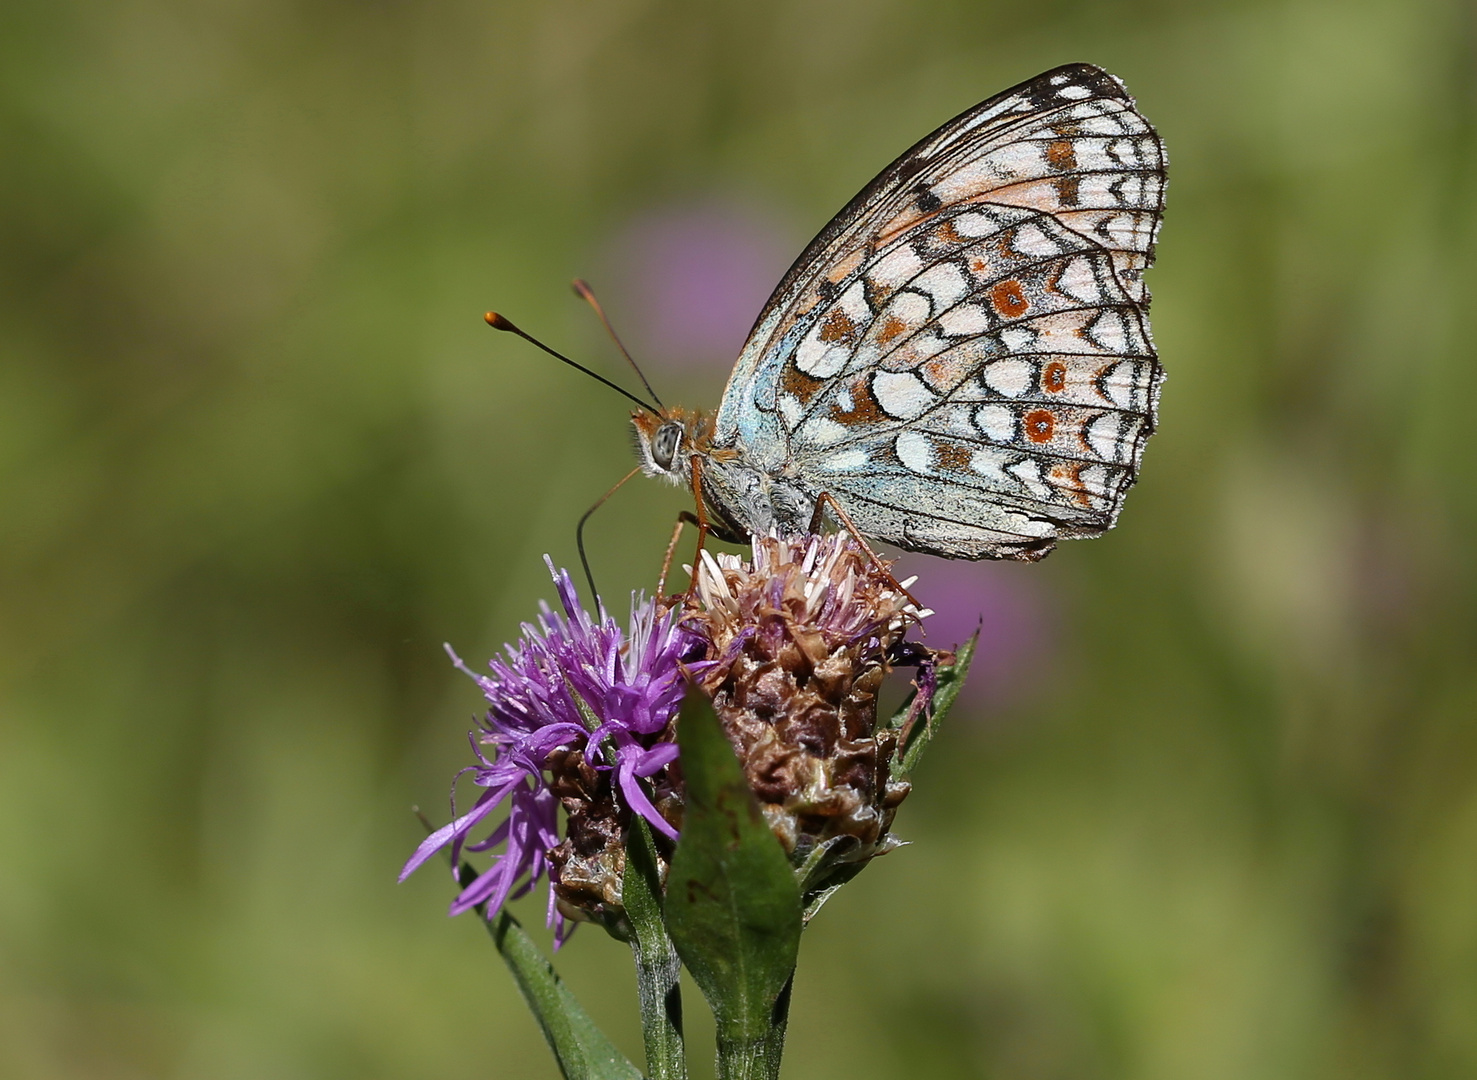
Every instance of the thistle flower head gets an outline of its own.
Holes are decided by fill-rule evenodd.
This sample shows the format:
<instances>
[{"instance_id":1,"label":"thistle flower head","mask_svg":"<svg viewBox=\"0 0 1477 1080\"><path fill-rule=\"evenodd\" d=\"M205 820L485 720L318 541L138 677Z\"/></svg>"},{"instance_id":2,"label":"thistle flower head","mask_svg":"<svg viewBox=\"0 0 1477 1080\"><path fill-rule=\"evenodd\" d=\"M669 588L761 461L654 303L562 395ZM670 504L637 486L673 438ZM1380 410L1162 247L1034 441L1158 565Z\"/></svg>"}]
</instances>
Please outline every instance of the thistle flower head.
<instances>
[{"instance_id":1,"label":"thistle flower head","mask_svg":"<svg viewBox=\"0 0 1477 1080\"><path fill-rule=\"evenodd\" d=\"M886 850L893 842L887 833L896 809L910 789L907 782L890 774L898 733L877 723L877 692L892 663L898 660L906 628L929 613L916 607L898 582L852 536L841 534L792 538L754 537L752 561L703 552L687 620L710 641L709 661L695 668L745 768L746 775L773 831L792 855L837 836L855 837L863 859ZM933 683L920 678L920 699L928 693Z\"/></svg>"},{"instance_id":2,"label":"thistle flower head","mask_svg":"<svg viewBox=\"0 0 1477 1080\"><path fill-rule=\"evenodd\" d=\"M545 873L550 880L548 917L562 941L566 915L598 914L601 904L618 906L622 823L626 814L638 813L660 832L675 838L676 831L642 788L642 778L652 777L678 756L669 731L687 687L681 664L702 654L703 642L650 602L633 598L630 630L625 632L601 607L595 619L582 609L569 576L548 561L563 612L545 606L536 624L524 624L520 641L506 647L506 655L489 661L490 675L474 674L452 653L453 662L476 680L490 706L472 736L478 763L468 769L483 791L472 808L429 836L403 868L401 880L449 842L455 865L463 850L478 852L504 845L488 869L467 886L452 904L452 915L483 904L490 918L508 898L524 894ZM467 844L468 835L505 800L510 805L506 819L481 840ZM559 838L557 811L562 803L568 818L565 840Z\"/></svg>"}]
</instances>

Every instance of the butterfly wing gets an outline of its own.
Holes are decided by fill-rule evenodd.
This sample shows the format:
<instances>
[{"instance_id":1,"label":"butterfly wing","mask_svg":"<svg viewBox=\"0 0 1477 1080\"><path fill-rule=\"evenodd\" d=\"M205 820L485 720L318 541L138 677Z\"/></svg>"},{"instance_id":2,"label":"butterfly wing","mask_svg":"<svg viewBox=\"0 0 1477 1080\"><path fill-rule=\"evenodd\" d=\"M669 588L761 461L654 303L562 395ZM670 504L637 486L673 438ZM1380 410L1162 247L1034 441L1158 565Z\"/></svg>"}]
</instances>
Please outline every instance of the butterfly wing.
<instances>
[{"instance_id":1,"label":"butterfly wing","mask_svg":"<svg viewBox=\"0 0 1477 1080\"><path fill-rule=\"evenodd\" d=\"M959 557L1039 558L1060 536L1094 536L1112 526L1154 423L1161 372L1149 336L1143 273L1150 263L1163 206L1164 156L1160 140L1117 79L1094 66L1079 64L1055 69L992 98L946 124L893 163L836 217L797 260L761 314L733 373L715 422L715 443L737 447L759 469L792 474L817 494L830 491L863 533L908 548Z\"/></svg>"}]
</instances>

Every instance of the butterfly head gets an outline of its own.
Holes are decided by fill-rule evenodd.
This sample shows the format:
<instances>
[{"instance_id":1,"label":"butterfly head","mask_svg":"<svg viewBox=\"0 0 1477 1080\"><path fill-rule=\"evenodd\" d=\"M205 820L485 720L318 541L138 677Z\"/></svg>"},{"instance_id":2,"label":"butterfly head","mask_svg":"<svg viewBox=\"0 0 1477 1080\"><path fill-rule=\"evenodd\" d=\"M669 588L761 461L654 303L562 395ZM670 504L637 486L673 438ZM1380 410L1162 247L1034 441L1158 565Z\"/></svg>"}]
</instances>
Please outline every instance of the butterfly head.
<instances>
[{"instance_id":1,"label":"butterfly head","mask_svg":"<svg viewBox=\"0 0 1477 1080\"><path fill-rule=\"evenodd\" d=\"M709 418L701 412L670 408L657 414L637 410L632 415L638 453L641 459L641 468L646 475L660 477L680 486L690 485L692 455L705 453L708 448Z\"/></svg>"}]
</instances>

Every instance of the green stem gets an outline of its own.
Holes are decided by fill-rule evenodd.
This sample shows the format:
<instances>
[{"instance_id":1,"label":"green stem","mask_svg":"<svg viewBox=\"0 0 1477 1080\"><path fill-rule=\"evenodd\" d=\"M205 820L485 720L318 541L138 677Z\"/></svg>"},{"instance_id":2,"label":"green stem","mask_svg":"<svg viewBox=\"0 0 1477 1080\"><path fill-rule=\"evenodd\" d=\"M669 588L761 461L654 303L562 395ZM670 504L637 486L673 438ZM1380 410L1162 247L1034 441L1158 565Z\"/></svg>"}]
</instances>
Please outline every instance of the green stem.
<instances>
[{"instance_id":1,"label":"green stem","mask_svg":"<svg viewBox=\"0 0 1477 1080\"><path fill-rule=\"evenodd\" d=\"M779 1057L767 1036L752 1040L740 1041L728 1041L720 1040L718 1044L717 1071L718 1080L773 1080L779 1076Z\"/></svg>"},{"instance_id":2,"label":"green stem","mask_svg":"<svg viewBox=\"0 0 1477 1080\"><path fill-rule=\"evenodd\" d=\"M787 1029L793 974L776 1001L771 1017L771 1025L768 1032L756 1039L734 1040L719 1036L717 1050L717 1080L778 1080Z\"/></svg>"},{"instance_id":3,"label":"green stem","mask_svg":"<svg viewBox=\"0 0 1477 1080\"><path fill-rule=\"evenodd\" d=\"M718 1040L717 1073L718 1080L764 1080L778 1071L770 1068L767 1040L760 1038L751 1040L737 1041Z\"/></svg>"},{"instance_id":4,"label":"green stem","mask_svg":"<svg viewBox=\"0 0 1477 1080\"><path fill-rule=\"evenodd\" d=\"M680 964L675 951L669 944L649 955L638 937L633 936L632 947L636 962L637 982L648 1080L687 1080L682 1029L682 1009L680 993Z\"/></svg>"},{"instance_id":5,"label":"green stem","mask_svg":"<svg viewBox=\"0 0 1477 1080\"><path fill-rule=\"evenodd\" d=\"M631 930L630 941L635 960L648 1080L687 1080L682 1027L682 1008L680 992L680 960L662 919L660 873L653 837L645 821L634 815L627 839L627 864L622 883L623 901Z\"/></svg>"},{"instance_id":6,"label":"green stem","mask_svg":"<svg viewBox=\"0 0 1477 1080\"><path fill-rule=\"evenodd\" d=\"M768 1080L777 1080L787 1032L788 1017L794 980L794 972L790 977L776 1002L772 1016L772 1026L766 1038L766 1060L773 1063Z\"/></svg>"}]
</instances>

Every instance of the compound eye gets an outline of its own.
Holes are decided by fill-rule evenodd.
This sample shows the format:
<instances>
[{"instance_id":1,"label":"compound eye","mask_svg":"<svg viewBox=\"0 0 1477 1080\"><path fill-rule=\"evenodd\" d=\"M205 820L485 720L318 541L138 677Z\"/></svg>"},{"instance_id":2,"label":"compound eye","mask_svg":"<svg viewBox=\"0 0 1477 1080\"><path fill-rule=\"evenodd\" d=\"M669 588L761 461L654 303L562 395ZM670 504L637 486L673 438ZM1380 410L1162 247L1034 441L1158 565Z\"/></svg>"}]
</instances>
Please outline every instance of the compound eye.
<instances>
[{"instance_id":1,"label":"compound eye","mask_svg":"<svg viewBox=\"0 0 1477 1080\"><path fill-rule=\"evenodd\" d=\"M668 423L659 428L652 442L652 457L655 464L665 471L670 469L681 441L682 429L679 424Z\"/></svg>"}]
</instances>

